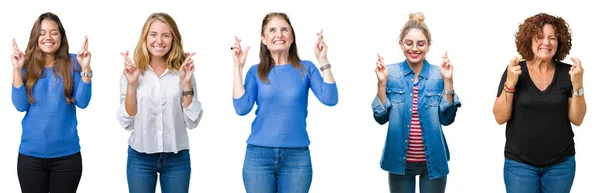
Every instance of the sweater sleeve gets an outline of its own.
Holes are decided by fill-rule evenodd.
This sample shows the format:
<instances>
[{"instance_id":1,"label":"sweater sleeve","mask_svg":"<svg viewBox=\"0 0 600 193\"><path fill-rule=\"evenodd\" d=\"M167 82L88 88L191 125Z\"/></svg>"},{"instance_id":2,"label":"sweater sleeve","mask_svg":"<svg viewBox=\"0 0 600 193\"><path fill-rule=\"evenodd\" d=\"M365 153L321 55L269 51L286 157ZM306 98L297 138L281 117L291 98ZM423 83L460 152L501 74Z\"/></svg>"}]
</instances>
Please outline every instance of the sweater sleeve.
<instances>
[{"instance_id":1,"label":"sweater sleeve","mask_svg":"<svg viewBox=\"0 0 600 193\"><path fill-rule=\"evenodd\" d=\"M244 84L245 92L240 98L233 98L233 102L235 110L238 115L245 115L249 113L252 109L256 101L258 88L257 90L257 81L256 76L257 70L257 66L255 65L249 69L246 75Z\"/></svg>"},{"instance_id":2,"label":"sweater sleeve","mask_svg":"<svg viewBox=\"0 0 600 193\"><path fill-rule=\"evenodd\" d=\"M306 61L306 68L310 75L310 87L312 91L318 100L322 103L328 106L333 106L337 104L338 100L338 93L337 86L336 82L332 83L332 84L324 82L324 80L317 67L311 61Z\"/></svg>"}]
</instances>

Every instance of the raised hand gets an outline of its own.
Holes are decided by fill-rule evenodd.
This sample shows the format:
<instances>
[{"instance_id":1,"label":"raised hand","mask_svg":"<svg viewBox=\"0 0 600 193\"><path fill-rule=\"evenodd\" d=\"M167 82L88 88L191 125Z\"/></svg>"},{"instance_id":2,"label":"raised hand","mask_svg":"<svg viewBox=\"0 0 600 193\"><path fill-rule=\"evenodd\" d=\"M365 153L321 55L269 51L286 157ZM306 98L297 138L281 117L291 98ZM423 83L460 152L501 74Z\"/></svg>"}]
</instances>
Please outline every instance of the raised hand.
<instances>
[{"instance_id":1,"label":"raised hand","mask_svg":"<svg viewBox=\"0 0 600 193\"><path fill-rule=\"evenodd\" d=\"M243 51L240 44L241 40L237 36L233 36L235 37L235 42L232 46L231 48L232 52L232 55L234 62L235 67L242 68L246 62L247 54L250 48L250 46L247 46Z\"/></svg>"},{"instance_id":2,"label":"raised hand","mask_svg":"<svg viewBox=\"0 0 600 193\"><path fill-rule=\"evenodd\" d=\"M195 68L193 59L192 58L195 54L195 52L190 53L186 52L186 59L181 66L179 70L179 74L180 82L181 83L183 88L191 88L191 78L193 74Z\"/></svg>"},{"instance_id":3,"label":"raised hand","mask_svg":"<svg viewBox=\"0 0 600 193\"><path fill-rule=\"evenodd\" d=\"M453 66L451 63L449 57L448 59L447 51L446 51L443 56L443 61L441 65L440 72L443 79L448 80L452 80L453 76Z\"/></svg>"},{"instance_id":4,"label":"raised hand","mask_svg":"<svg viewBox=\"0 0 600 193\"><path fill-rule=\"evenodd\" d=\"M82 71L86 71L87 72L91 71L90 64L91 57L91 53L88 50L88 39L86 35L81 49L77 54L77 60L81 66Z\"/></svg>"},{"instance_id":5,"label":"raised hand","mask_svg":"<svg viewBox=\"0 0 600 193\"><path fill-rule=\"evenodd\" d=\"M376 62L376 67L375 71L379 82L383 82L387 81L388 77L388 70L380 54L377 54L378 59Z\"/></svg>"},{"instance_id":6,"label":"raised hand","mask_svg":"<svg viewBox=\"0 0 600 193\"><path fill-rule=\"evenodd\" d=\"M581 63L579 59L577 58L571 57L571 61L572 60L574 64L571 67L569 71L570 78L572 83L573 89L577 89L583 87L583 75L584 71L581 65Z\"/></svg>"},{"instance_id":7,"label":"raised hand","mask_svg":"<svg viewBox=\"0 0 600 193\"><path fill-rule=\"evenodd\" d=\"M124 57L124 70L123 72L127 80L129 85L133 85L137 86L139 79L140 72L136 65L134 64L128 56L129 51L125 51L127 52L122 53L124 52L119 53Z\"/></svg>"},{"instance_id":8,"label":"raised hand","mask_svg":"<svg viewBox=\"0 0 600 193\"><path fill-rule=\"evenodd\" d=\"M324 40L323 39L323 30L322 30L318 33L317 34L318 38L314 49L315 55L317 59L321 65L325 65L328 64L327 51L327 45L326 45Z\"/></svg>"},{"instance_id":9,"label":"raised hand","mask_svg":"<svg viewBox=\"0 0 600 193\"><path fill-rule=\"evenodd\" d=\"M518 77L521 75L522 71L521 72L521 67L519 64L521 57L513 57L510 62L509 66L507 68L507 75L505 85L506 86L510 88L514 88L516 85L518 81Z\"/></svg>"},{"instance_id":10,"label":"raised hand","mask_svg":"<svg viewBox=\"0 0 600 193\"><path fill-rule=\"evenodd\" d=\"M13 65L13 69L18 70L20 71L22 68L24 64L24 55L22 51L20 51L18 47L15 39L13 38L12 44L13 48L13 52L11 55L11 60Z\"/></svg>"}]
</instances>

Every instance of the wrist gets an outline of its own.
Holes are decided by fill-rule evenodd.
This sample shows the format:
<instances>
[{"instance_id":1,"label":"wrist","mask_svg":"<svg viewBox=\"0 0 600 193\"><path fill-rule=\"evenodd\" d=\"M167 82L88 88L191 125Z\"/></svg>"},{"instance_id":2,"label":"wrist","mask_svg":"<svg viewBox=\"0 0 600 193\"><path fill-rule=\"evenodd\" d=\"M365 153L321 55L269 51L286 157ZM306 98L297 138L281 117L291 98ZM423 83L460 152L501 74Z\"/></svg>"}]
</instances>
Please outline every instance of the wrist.
<instances>
[{"instance_id":1,"label":"wrist","mask_svg":"<svg viewBox=\"0 0 600 193\"><path fill-rule=\"evenodd\" d=\"M453 84L453 80L451 79L444 79L443 82L444 80L444 85L448 85L452 86Z\"/></svg>"},{"instance_id":2,"label":"wrist","mask_svg":"<svg viewBox=\"0 0 600 193\"><path fill-rule=\"evenodd\" d=\"M87 73L92 72L91 68L89 67L85 67L87 68L82 68L82 72L86 72Z\"/></svg>"},{"instance_id":3,"label":"wrist","mask_svg":"<svg viewBox=\"0 0 600 193\"><path fill-rule=\"evenodd\" d=\"M234 66L233 70L235 71L233 72L237 72L235 73L240 72L240 74L243 70L243 66L236 66L238 65Z\"/></svg>"},{"instance_id":4,"label":"wrist","mask_svg":"<svg viewBox=\"0 0 600 193\"><path fill-rule=\"evenodd\" d=\"M19 75L22 71L22 68L13 68L13 73L18 73Z\"/></svg>"},{"instance_id":5,"label":"wrist","mask_svg":"<svg viewBox=\"0 0 600 193\"><path fill-rule=\"evenodd\" d=\"M581 83L577 83L579 84L574 84L572 85L573 89L573 90L577 90L581 88L583 88L583 84Z\"/></svg>"},{"instance_id":6,"label":"wrist","mask_svg":"<svg viewBox=\"0 0 600 193\"><path fill-rule=\"evenodd\" d=\"M329 64L329 63L328 59L319 59L318 61L321 67L322 66Z\"/></svg>"},{"instance_id":7,"label":"wrist","mask_svg":"<svg viewBox=\"0 0 600 193\"><path fill-rule=\"evenodd\" d=\"M137 88L138 86L138 83L128 83L127 88L129 89L133 89L134 92Z\"/></svg>"},{"instance_id":8,"label":"wrist","mask_svg":"<svg viewBox=\"0 0 600 193\"><path fill-rule=\"evenodd\" d=\"M387 85L387 80L379 80L377 84L378 84L379 87L386 87Z\"/></svg>"},{"instance_id":9,"label":"wrist","mask_svg":"<svg viewBox=\"0 0 600 193\"><path fill-rule=\"evenodd\" d=\"M191 91L192 89L191 84L189 83L182 82L181 85L181 89L184 91Z\"/></svg>"},{"instance_id":10,"label":"wrist","mask_svg":"<svg viewBox=\"0 0 600 193\"><path fill-rule=\"evenodd\" d=\"M517 83L514 83L506 81L504 84L505 87L512 90L515 88L516 84Z\"/></svg>"}]
</instances>

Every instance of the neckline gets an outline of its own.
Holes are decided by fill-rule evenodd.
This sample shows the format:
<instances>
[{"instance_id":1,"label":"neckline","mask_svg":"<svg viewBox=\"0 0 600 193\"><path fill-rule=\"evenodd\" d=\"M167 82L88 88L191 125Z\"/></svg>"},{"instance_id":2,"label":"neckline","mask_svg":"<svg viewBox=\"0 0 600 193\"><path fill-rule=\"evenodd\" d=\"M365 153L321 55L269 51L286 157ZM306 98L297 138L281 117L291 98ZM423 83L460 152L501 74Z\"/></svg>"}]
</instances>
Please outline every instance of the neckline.
<instances>
[{"instance_id":1,"label":"neckline","mask_svg":"<svg viewBox=\"0 0 600 193\"><path fill-rule=\"evenodd\" d=\"M556 80L558 73L558 65L557 63L553 61L555 69L554 68L554 73L552 77L552 80L545 90L542 90L539 88L537 86L533 81L529 72L529 70L526 61L523 61L524 65L524 71L522 72L526 72L528 77L529 77L529 81L532 87L540 94L546 94L553 86Z\"/></svg>"}]
</instances>

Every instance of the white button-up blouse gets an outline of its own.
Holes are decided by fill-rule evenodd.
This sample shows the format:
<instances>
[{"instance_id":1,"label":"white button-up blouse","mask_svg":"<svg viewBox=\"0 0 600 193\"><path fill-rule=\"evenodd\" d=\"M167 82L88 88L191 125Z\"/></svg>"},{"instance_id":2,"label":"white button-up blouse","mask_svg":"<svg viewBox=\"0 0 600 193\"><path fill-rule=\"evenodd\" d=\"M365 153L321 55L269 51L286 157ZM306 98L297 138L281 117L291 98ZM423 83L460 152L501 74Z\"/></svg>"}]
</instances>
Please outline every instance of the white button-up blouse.
<instances>
[{"instance_id":1,"label":"white button-up blouse","mask_svg":"<svg viewBox=\"0 0 600 193\"><path fill-rule=\"evenodd\" d=\"M127 113L125 107L125 100L128 82L124 75L121 76L120 85L120 105L117 111L117 118L122 127L129 131L133 130L128 142L131 147L135 150L142 153L179 152L180 150L189 149L189 141L186 128L192 129L197 127L202 116L203 111L201 102L197 98L197 93L195 77L193 75L191 82L194 93L192 103L186 108L183 107L182 91L177 69L172 71L166 70L159 78L149 66L144 75L140 74L138 86L136 94L137 102L137 115L131 116Z\"/></svg>"}]
</instances>

